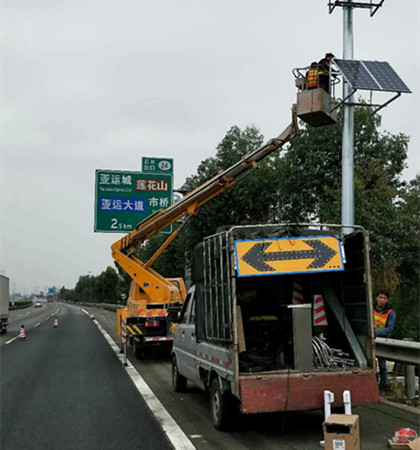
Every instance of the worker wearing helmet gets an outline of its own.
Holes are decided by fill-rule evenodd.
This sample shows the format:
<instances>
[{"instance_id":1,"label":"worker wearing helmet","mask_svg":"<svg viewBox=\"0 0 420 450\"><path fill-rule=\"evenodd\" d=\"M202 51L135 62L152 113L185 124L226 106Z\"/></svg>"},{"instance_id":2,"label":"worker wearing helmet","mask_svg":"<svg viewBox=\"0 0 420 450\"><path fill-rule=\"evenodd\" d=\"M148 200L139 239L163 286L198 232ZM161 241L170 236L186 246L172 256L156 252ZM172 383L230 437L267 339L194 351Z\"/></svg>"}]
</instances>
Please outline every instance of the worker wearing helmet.
<instances>
[{"instance_id":1,"label":"worker wearing helmet","mask_svg":"<svg viewBox=\"0 0 420 450\"><path fill-rule=\"evenodd\" d=\"M306 74L306 78L307 88L308 90L315 89L318 87L318 63L314 62L312 62L310 67Z\"/></svg>"},{"instance_id":2,"label":"worker wearing helmet","mask_svg":"<svg viewBox=\"0 0 420 450\"><path fill-rule=\"evenodd\" d=\"M330 67L331 61L334 56L332 53L326 53L325 58L321 59L318 64L318 69L319 87L323 88L328 94L330 91Z\"/></svg>"}]
</instances>

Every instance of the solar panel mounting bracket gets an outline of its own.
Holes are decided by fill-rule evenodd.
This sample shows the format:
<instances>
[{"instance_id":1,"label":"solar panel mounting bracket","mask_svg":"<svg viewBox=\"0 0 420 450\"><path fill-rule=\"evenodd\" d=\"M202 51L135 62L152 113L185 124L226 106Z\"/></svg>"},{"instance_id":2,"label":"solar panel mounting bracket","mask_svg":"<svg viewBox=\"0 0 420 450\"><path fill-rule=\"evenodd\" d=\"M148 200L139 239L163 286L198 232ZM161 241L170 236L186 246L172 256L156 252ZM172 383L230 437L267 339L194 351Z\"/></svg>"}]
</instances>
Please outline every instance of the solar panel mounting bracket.
<instances>
[{"instance_id":1,"label":"solar panel mounting bracket","mask_svg":"<svg viewBox=\"0 0 420 450\"><path fill-rule=\"evenodd\" d=\"M346 100L350 98L350 97L356 93L357 89L352 89L351 93L346 97L342 100L337 103L331 111L332 112L340 106L344 104L349 105L354 105L352 106L360 105L360 103L355 104L354 102L348 103L346 103Z\"/></svg>"},{"instance_id":2,"label":"solar panel mounting bracket","mask_svg":"<svg viewBox=\"0 0 420 450\"><path fill-rule=\"evenodd\" d=\"M380 110L389 104L393 101L397 99L397 98L401 96L401 92L398 92L396 95L381 105L369 105L372 106L378 106L378 108L377 108L372 111L372 115L377 113Z\"/></svg>"},{"instance_id":3,"label":"solar panel mounting bracket","mask_svg":"<svg viewBox=\"0 0 420 450\"><path fill-rule=\"evenodd\" d=\"M370 9L370 16L372 17L378 10L383 4L385 0L380 0L379 3L375 3L371 0L368 2L354 2L342 1L338 0L332 1L330 0L328 4L330 15L336 7L344 7L357 8Z\"/></svg>"}]
</instances>

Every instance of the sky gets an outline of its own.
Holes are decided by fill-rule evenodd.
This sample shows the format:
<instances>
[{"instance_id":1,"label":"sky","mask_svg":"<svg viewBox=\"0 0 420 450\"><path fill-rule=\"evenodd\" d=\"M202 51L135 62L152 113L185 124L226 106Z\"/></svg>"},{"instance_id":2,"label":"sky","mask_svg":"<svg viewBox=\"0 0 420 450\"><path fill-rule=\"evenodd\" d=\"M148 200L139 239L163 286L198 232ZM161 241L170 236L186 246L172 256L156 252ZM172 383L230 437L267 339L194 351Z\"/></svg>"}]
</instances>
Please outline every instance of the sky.
<instances>
[{"instance_id":1,"label":"sky","mask_svg":"<svg viewBox=\"0 0 420 450\"><path fill-rule=\"evenodd\" d=\"M122 234L94 233L95 169L140 171L142 157L173 157L175 166L174 187L180 187L188 176L194 175L201 161L215 154L217 145L232 126L257 125L267 140L280 134L290 122L290 109L296 97L292 68L305 66L331 52L342 58L343 11L339 8L329 15L327 0L227 0L221 1L196 0L4 0L2 4L0 188L0 273L10 278L11 291L27 293L50 286L73 288L80 275L97 275L113 264L110 247ZM402 96L382 111L382 131L410 135L408 166L403 177L409 181L420 171L419 138L419 0L385 0L382 8L371 18L367 10L355 10L354 15L354 59L388 61L413 92Z\"/></svg>"}]
</instances>

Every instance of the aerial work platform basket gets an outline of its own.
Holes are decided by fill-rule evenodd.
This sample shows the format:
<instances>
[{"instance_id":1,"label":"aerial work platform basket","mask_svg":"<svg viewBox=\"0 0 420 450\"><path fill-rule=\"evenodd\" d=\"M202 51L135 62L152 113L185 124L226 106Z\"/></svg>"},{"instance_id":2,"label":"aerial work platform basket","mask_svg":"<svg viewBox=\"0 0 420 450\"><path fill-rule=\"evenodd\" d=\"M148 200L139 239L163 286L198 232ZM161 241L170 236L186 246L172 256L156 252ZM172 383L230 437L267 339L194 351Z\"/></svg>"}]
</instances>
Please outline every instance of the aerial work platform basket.
<instances>
[{"instance_id":1,"label":"aerial work platform basket","mask_svg":"<svg viewBox=\"0 0 420 450\"><path fill-rule=\"evenodd\" d=\"M315 88L317 89L303 90L297 93L297 116L312 127L335 124L337 121L337 108L333 112L332 109L336 104L332 101L332 97L322 88Z\"/></svg>"},{"instance_id":2,"label":"aerial work platform basket","mask_svg":"<svg viewBox=\"0 0 420 450\"><path fill-rule=\"evenodd\" d=\"M314 127L335 124L337 121L337 104L333 97L325 90L319 87L308 89L306 77L306 73L309 67L297 68L292 71L295 77L295 84L298 89L297 98L297 116L307 124Z\"/></svg>"}]
</instances>

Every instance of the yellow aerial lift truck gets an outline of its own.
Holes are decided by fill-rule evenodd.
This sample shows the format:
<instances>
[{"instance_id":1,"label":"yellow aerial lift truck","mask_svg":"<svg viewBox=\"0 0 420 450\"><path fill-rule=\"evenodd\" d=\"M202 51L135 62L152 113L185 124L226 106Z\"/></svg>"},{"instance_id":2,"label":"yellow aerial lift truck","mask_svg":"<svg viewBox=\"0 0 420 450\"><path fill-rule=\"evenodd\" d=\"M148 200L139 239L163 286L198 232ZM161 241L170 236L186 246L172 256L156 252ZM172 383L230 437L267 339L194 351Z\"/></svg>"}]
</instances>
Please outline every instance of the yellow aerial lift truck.
<instances>
[{"instance_id":1,"label":"yellow aerial lift truck","mask_svg":"<svg viewBox=\"0 0 420 450\"><path fill-rule=\"evenodd\" d=\"M279 136L271 140L264 146L245 156L229 168L204 183L167 208L156 213L138 224L134 230L116 242L111 246L113 258L132 279L127 306L117 309L117 330L123 343L127 342L132 345L136 356L143 357L153 348L167 349L169 353L172 346L174 327L173 320L177 318L186 294L185 282L180 278L165 278L152 269L153 263L177 236L188 218L198 214L200 207L230 188L252 168L257 168L259 161L268 156L290 141L298 134L297 116L309 123L312 115L318 116L313 126L318 126L332 123L329 113L331 102L327 101L319 102L317 95L304 96L305 108L300 115L299 110L305 86L299 87L297 105L292 106L292 121ZM137 247L169 226L181 221L181 225L174 231L148 262L143 262L134 256ZM322 116L327 117L326 121L322 121ZM309 105L313 98L314 106Z\"/></svg>"}]
</instances>

